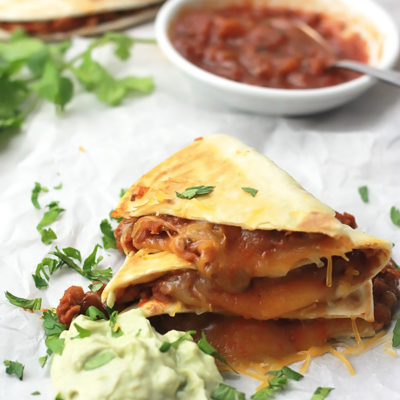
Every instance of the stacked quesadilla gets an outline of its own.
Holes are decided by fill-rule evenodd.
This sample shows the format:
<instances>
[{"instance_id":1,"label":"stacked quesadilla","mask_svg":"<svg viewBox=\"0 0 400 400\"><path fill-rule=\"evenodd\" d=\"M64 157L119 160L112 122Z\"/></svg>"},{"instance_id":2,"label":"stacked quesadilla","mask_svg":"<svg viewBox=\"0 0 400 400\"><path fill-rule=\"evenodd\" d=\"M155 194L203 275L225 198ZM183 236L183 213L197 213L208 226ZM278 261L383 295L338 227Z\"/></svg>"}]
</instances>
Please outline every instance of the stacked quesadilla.
<instances>
[{"instance_id":1,"label":"stacked quesadilla","mask_svg":"<svg viewBox=\"0 0 400 400\"><path fill-rule=\"evenodd\" d=\"M74 35L92 35L101 33L111 30L119 30L154 18L163 0L0 0L0 35L5 38L9 33L18 28L22 28L30 34L39 36L49 40L61 40Z\"/></svg>"},{"instance_id":2,"label":"stacked quesadilla","mask_svg":"<svg viewBox=\"0 0 400 400\"><path fill-rule=\"evenodd\" d=\"M102 299L107 305L122 310L132 305L142 309L160 329L194 329L205 332L209 341L235 366L248 362L263 362L269 357L284 357L315 346L324 346L332 339L374 335L384 322L375 320L372 280L390 261L392 243L368 235L344 223L346 218L318 200L305 190L290 176L267 158L234 138L222 134L199 139L161 163L138 180L124 195L111 216L122 219L115 233L118 246L126 255L126 262L103 291Z\"/></svg>"}]
</instances>

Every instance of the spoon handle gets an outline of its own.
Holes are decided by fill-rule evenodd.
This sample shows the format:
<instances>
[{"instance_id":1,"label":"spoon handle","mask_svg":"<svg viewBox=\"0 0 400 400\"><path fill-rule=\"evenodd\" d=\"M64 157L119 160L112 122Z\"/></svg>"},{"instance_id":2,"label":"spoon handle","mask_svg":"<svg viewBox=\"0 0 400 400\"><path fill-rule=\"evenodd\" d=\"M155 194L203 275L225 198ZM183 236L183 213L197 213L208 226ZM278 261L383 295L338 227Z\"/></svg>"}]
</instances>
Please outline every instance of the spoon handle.
<instances>
[{"instance_id":1,"label":"spoon handle","mask_svg":"<svg viewBox=\"0 0 400 400\"><path fill-rule=\"evenodd\" d=\"M391 70L385 70L369 66L359 62L347 60L340 60L331 65L332 67L339 68L343 68L352 70L363 73L395 86L400 87L400 72L395 71Z\"/></svg>"}]
</instances>

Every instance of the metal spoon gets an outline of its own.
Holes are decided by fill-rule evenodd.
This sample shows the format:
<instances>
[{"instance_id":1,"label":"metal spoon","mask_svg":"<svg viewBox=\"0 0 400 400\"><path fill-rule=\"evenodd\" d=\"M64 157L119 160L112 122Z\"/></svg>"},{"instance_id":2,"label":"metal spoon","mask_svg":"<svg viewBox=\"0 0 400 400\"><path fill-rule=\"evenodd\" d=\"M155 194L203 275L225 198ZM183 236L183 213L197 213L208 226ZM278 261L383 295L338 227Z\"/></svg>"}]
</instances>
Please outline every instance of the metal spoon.
<instances>
[{"instance_id":1,"label":"metal spoon","mask_svg":"<svg viewBox=\"0 0 400 400\"><path fill-rule=\"evenodd\" d=\"M322 35L309 25L299 19L296 23L297 27L304 33L311 38L327 51L332 59L332 63L329 64L328 68L342 68L351 70L365 74L384 82L395 86L400 87L400 72L392 70L385 70L370 66L360 62L351 60L337 60L334 56L330 45Z\"/></svg>"}]
</instances>

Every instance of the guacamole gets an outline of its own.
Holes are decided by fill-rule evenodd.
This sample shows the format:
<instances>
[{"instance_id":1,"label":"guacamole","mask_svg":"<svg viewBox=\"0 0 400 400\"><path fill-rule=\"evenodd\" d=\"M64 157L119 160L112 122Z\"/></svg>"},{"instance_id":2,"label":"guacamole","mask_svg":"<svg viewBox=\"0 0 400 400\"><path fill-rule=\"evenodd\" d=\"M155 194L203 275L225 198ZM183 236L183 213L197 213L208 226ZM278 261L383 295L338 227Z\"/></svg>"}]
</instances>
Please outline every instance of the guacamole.
<instances>
[{"instance_id":1,"label":"guacamole","mask_svg":"<svg viewBox=\"0 0 400 400\"><path fill-rule=\"evenodd\" d=\"M171 331L164 335L157 334L140 310L131 310L119 315L113 333L108 320L93 321L81 315L74 319L69 330L63 332L60 337L65 339L65 345L62 355L55 354L51 366L51 376L55 393L60 395L63 400L130 400L206 400L222 380L212 357L202 352L190 337L175 347L171 346L167 351L161 353L160 348L164 342L173 342L182 336L183 332Z\"/></svg>"}]
</instances>

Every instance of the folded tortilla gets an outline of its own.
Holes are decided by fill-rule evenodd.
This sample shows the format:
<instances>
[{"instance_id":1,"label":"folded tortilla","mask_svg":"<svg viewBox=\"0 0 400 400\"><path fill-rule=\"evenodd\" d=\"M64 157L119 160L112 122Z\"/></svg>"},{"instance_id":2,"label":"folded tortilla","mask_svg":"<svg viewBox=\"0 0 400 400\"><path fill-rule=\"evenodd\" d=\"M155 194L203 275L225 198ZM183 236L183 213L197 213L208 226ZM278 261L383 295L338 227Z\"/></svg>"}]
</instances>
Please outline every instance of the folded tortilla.
<instances>
[{"instance_id":1,"label":"folded tortilla","mask_svg":"<svg viewBox=\"0 0 400 400\"><path fill-rule=\"evenodd\" d=\"M0 0L0 38L7 38L9 32L20 26L30 33L49 40L62 40L75 35L81 36L98 34L111 30L120 30L154 18L163 0L34 0Z\"/></svg>"},{"instance_id":2,"label":"folded tortilla","mask_svg":"<svg viewBox=\"0 0 400 400\"><path fill-rule=\"evenodd\" d=\"M351 320L361 320L362 335L373 334L373 300L371 279L383 269L390 259L392 243L368 235L341 222L340 216L333 209L319 201L270 160L234 138L224 135L217 135L198 139L160 164L139 179L125 194L111 216L123 219L116 232L117 243L127 256L125 263L102 293L102 301L121 309L138 302L148 316L186 314L219 314L226 318L221 324L230 328L247 323L249 329L283 329L280 321L292 321L289 328L297 332L307 326L309 336L316 330L326 339L351 335L354 330ZM189 198L182 195L198 188L206 188L205 193ZM303 341L299 348L307 347Z\"/></svg>"}]
</instances>

